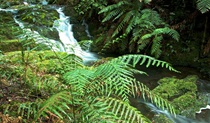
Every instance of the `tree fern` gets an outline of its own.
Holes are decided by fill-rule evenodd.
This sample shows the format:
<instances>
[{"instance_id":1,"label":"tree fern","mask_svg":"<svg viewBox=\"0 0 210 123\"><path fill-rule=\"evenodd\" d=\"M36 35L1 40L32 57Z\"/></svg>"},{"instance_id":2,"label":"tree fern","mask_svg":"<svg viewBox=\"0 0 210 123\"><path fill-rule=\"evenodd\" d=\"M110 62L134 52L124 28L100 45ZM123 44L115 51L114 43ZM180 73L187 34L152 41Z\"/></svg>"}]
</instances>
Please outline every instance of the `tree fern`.
<instances>
[{"instance_id":1,"label":"tree fern","mask_svg":"<svg viewBox=\"0 0 210 123\"><path fill-rule=\"evenodd\" d=\"M209 11L210 7L210 1L208 0L197 0L197 9L201 11L201 13L205 13L205 12Z\"/></svg>"}]
</instances>

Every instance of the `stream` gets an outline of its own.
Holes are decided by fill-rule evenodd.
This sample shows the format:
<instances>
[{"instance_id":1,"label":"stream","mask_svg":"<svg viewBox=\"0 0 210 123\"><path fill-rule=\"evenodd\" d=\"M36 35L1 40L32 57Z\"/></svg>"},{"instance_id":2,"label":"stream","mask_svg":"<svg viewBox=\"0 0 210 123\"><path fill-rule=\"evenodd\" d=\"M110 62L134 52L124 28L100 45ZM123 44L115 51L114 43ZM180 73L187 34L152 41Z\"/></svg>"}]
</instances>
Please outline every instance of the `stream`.
<instances>
[{"instance_id":1,"label":"stream","mask_svg":"<svg viewBox=\"0 0 210 123\"><path fill-rule=\"evenodd\" d=\"M63 13L63 8L61 7L55 7L55 9L58 13L59 15L59 19L54 22L54 28L58 31L59 37L59 41L54 40L46 38L46 40L50 41L51 44L52 42L52 49L58 51L66 52L70 54L74 54L80 57L84 60L85 63L92 61L94 61L98 59L96 55L95 54L88 51L84 51L80 46L75 38L74 38L72 30L72 24L70 24L70 18ZM159 114L163 114L173 121L175 123L210 123L210 106L205 107L201 107L201 110L196 113L196 119L190 119L183 116L178 115L175 117L171 115L166 111L159 109L152 104L148 102L143 101L140 99L138 100L132 100L132 102L144 115L149 117L151 118ZM187 76L188 75L195 74L202 78L202 76L199 72L192 68L187 68L179 67L175 69L182 71L182 74L175 73L165 69L161 68L138 68L148 73L149 77L142 75L140 75L136 76L137 80L138 80L147 84L145 85L149 85L150 89L152 89L157 86L157 81L162 78L165 77L170 77L175 76L178 78L183 78ZM202 79L200 79L198 83L198 87L201 92L207 94L205 95L210 95L210 82L206 80ZM0 7L0 11L12 12L13 13L15 22L23 29L24 28L24 24L20 20L16 19L16 16L17 10L9 9L1 9ZM26 29L30 32L39 35L39 33L30 29ZM86 29L87 36L91 38L92 37ZM87 28L88 26L84 21L83 23ZM208 103L209 105L210 103L210 98Z\"/></svg>"},{"instance_id":2,"label":"stream","mask_svg":"<svg viewBox=\"0 0 210 123\"><path fill-rule=\"evenodd\" d=\"M152 89L153 89L158 85L157 81L164 77L175 77L181 79L182 79L188 76L189 75L197 75L199 78L197 82L198 91L203 94L207 96L208 100L208 104L206 107L202 107L201 106L200 111L195 112L196 116L196 118L194 119L192 119L179 115L174 116L169 113L168 111L157 108L156 106L149 102L146 102L141 99L135 100L137 99L131 99L131 101L135 107L140 110L143 114L151 119L152 119L156 116L162 114L166 116L168 118L175 123L210 123L210 83L209 79L202 75L199 71L194 68L175 66L175 70L176 69L182 72L180 73L176 73L164 68L151 67L147 68L142 66L138 66L137 68L144 71L148 73L148 76L144 75L136 75L137 80L144 83L146 85Z\"/></svg>"}]
</instances>

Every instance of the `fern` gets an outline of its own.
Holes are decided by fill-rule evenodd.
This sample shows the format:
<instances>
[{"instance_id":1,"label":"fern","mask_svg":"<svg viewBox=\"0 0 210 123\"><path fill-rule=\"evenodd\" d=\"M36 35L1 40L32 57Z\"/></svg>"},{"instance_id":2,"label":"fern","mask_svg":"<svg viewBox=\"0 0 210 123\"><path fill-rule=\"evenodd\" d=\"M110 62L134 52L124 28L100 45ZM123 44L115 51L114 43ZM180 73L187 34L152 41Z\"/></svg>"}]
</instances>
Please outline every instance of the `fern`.
<instances>
[{"instance_id":1,"label":"fern","mask_svg":"<svg viewBox=\"0 0 210 123\"><path fill-rule=\"evenodd\" d=\"M197 9L201 11L201 13L207 13L205 12L209 11L210 7L210 1L208 0L197 0Z\"/></svg>"},{"instance_id":2,"label":"fern","mask_svg":"<svg viewBox=\"0 0 210 123\"><path fill-rule=\"evenodd\" d=\"M139 97L143 96L144 100L148 99L159 107L163 109L168 109L174 115L174 110L172 106L168 102L164 100L160 97L152 93L146 86L141 83L137 82L133 77L133 73L147 74L144 72L133 68L138 64L142 65L145 64L147 68L152 65L155 66L160 66L170 69L168 70L177 71L171 67L171 65L166 62L158 60L148 56L142 55L125 55L120 57L112 59L105 64L100 65L92 69L87 70L77 69L69 72L65 74L66 82L72 86L74 90L80 93L82 97L80 97L79 102L74 102L82 107L78 108L83 111L79 115L87 117L83 117L88 121L93 122L93 118L98 122L106 119L108 121L113 122L117 120L124 122L140 122L147 121L142 114L133 107L129 105L129 97L131 96L135 97ZM126 118L128 114L133 114L132 117ZM111 117L112 114L118 117ZM103 114L105 109L107 114ZM100 105L103 107L100 110ZM87 98L86 95L90 95Z\"/></svg>"},{"instance_id":3,"label":"fern","mask_svg":"<svg viewBox=\"0 0 210 123\"><path fill-rule=\"evenodd\" d=\"M107 40L103 48L102 47L102 51L106 51L107 49L111 48L112 45L119 44L120 48L122 45L126 46L129 45L129 51L132 52L138 53L142 51L150 44L152 43L151 52L151 54L155 56L157 59L161 54L162 50L161 49L161 41L164 40L164 35L168 35L174 39L175 40L179 40L179 33L174 30L169 28L169 26L162 20L157 12L153 10L149 9L142 9L142 6L145 4L136 0L132 3L125 0L108 6L99 11L99 14L103 14L105 16L102 22L113 21L117 24L116 28L112 34L111 39L107 38ZM125 46L121 51L123 51L122 52L126 50ZM128 36L132 34L132 37ZM109 41L109 40L113 40L114 41ZM144 1L147 2L149 1ZM135 48L136 45L136 50Z\"/></svg>"},{"instance_id":4,"label":"fern","mask_svg":"<svg viewBox=\"0 0 210 123\"><path fill-rule=\"evenodd\" d=\"M103 101L107 103L111 108L109 109L112 113L117 115L119 117L119 121L123 123L150 123L150 121L142 115L140 111L139 111L135 108L133 107L121 100L116 100L118 99L110 97L106 98L108 97L104 97L99 100L102 101Z\"/></svg>"},{"instance_id":5,"label":"fern","mask_svg":"<svg viewBox=\"0 0 210 123\"><path fill-rule=\"evenodd\" d=\"M13 110L17 110L17 114L22 117L26 119L30 119L35 117L37 112L38 112L38 110L40 107L43 100L39 99L35 100L34 102L30 101L29 101L22 103L17 103L12 105L8 105L4 108L5 110L4 109L4 114L8 114L9 112Z\"/></svg>"},{"instance_id":6,"label":"fern","mask_svg":"<svg viewBox=\"0 0 210 123\"><path fill-rule=\"evenodd\" d=\"M36 120L42 115L46 116L48 112L51 112L58 116L62 119L63 119L63 118L62 114L63 115L67 116L69 119L70 120L72 119L69 114L64 110L66 109L70 109L70 106L69 108L68 104L72 104L71 98L72 98L70 93L66 91L62 91L53 95L47 100L43 103L41 107L38 111L34 119L34 121L38 121Z\"/></svg>"}]
</instances>

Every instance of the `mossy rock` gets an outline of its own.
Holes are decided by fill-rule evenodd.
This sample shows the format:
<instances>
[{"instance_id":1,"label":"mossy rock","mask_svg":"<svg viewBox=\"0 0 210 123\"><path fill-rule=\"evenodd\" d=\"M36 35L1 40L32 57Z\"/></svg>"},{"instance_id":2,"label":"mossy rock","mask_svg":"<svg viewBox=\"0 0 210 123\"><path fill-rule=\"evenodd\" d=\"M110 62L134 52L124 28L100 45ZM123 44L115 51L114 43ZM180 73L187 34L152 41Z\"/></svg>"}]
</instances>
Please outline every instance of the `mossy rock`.
<instances>
[{"instance_id":1,"label":"mossy rock","mask_svg":"<svg viewBox=\"0 0 210 123\"><path fill-rule=\"evenodd\" d=\"M164 115L162 114L158 114L157 116L156 114L152 120L156 123L175 123L172 121Z\"/></svg>"},{"instance_id":2,"label":"mossy rock","mask_svg":"<svg viewBox=\"0 0 210 123\"><path fill-rule=\"evenodd\" d=\"M0 3L0 8L6 8L16 5L23 4L23 1L25 0L1 0Z\"/></svg>"},{"instance_id":3,"label":"mossy rock","mask_svg":"<svg viewBox=\"0 0 210 123\"><path fill-rule=\"evenodd\" d=\"M22 9L18 11L18 16L19 14L18 18L23 21L29 24L34 24L32 25L40 26L53 27L54 21L58 19L59 17L59 16L56 10L54 9L48 8L50 7L41 6L37 5L39 6L30 7Z\"/></svg>"},{"instance_id":4,"label":"mossy rock","mask_svg":"<svg viewBox=\"0 0 210 123\"><path fill-rule=\"evenodd\" d=\"M198 76L196 75L190 75L183 79L179 79L172 77L167 77L160 80L158 82L160 85L156 87L153 91L155 93L165 99L169 100L175 108L177 113L186 116L194 117L196 111L198 111L200 107L204 106L205 103L203 102L199 102L202 100L198 100L197 97L197 87L196 83L198 79Z\"/></svg>"}]
</instances>

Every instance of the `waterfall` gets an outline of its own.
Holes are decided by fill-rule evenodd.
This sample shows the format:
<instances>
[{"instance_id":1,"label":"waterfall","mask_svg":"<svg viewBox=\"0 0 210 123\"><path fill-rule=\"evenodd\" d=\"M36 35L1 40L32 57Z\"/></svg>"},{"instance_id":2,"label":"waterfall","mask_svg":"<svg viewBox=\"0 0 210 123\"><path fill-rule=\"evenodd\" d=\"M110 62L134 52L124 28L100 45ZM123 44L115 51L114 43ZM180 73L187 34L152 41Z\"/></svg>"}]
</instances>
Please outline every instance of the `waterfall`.
<instances>
[{"instance_id":1,"label":"waterfall","mask_svg":"<svg viewBox=\"0 0 210 123\"><path fill-rule=\"evenodd\" d=\"M55 27L58 32L60 41L58 41L41 36L37 31L32 31L31 29L27 29L25 28L23 23L20 21L16 19L16 15L14 15L14 20L19 26L19 27L23 29L27 34L36 35L36 37L40 37L37 39L35 39L36 43L41 43L46 45L50 47L52 50L57 51L66 52L69 54L74 54L83 59L84 63L87 63L91 61L96 61L97 59L97 57L92 53L88 51L83 51L82 49L73 35L72 26L69 21L69 17L65 16L65 15L62 10L62 8L59 8L55 10L59 13L59 19L54 21L53 29ZM10 12L15 13L17 13L17 10L11 9L1 9L0 7L0 11Z\"/></svg>"},{"instance_id":2,"label":"waterfall","mask_svg":"<svg viewBox=\"0 0 210 123\"><path fill-rule=\"evenodd\" d=\"M59 20L57 20L54 22L54 26L57 30L59 32L59 36L64 48L67 53L72 53L80 57L86 62L90 61L94 61L97 60L97 59L94 54L89 52L90 51L83 51L82 49L75 38L74 38L72 30L72 26L69 21L69 17L65 16L62 10L62 8L57 8L59 9L56 9L59 14Z\"/></svg>"}]
</instances>

